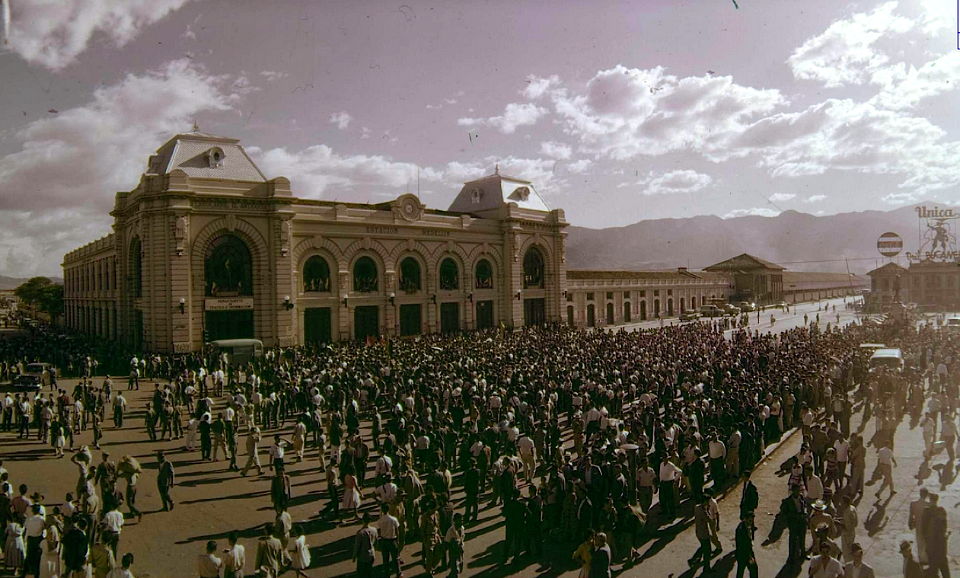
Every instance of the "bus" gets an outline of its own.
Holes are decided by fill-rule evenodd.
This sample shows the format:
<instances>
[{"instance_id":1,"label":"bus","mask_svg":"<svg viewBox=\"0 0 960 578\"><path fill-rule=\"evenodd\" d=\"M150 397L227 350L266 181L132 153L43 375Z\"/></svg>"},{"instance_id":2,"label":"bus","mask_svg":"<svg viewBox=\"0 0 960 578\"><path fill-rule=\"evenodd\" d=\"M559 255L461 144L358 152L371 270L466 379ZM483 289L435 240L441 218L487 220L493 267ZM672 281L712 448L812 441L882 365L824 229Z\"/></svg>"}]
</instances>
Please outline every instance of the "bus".
<instances>
[{"instance_id":1,"label":"bus","mask_svg":"<svg viewBox=\"0 0 960 578\"><path fill-rule=\"evenodd\" d=\"M263 345L260 340L252 339L228 339L224 340L216 340L207 343L207 355L220 357L225 354L226 356L225 360L227 365L238 367L244 366L252 359L261 357L263 354Z\"/></svg>"}]
</instances>

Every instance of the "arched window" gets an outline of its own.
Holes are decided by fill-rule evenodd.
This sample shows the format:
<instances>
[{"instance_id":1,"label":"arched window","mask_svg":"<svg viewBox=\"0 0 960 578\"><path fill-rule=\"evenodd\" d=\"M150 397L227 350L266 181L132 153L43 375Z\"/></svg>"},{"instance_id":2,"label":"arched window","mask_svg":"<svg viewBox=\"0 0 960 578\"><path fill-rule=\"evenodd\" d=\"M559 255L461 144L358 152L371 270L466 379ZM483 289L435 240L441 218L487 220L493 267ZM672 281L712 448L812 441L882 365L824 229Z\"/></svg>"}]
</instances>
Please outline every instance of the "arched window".
<instances>
[{"instance_id":1,"label":"arched window","mask_svg":"<svg viewBox=\"0 0 960 578\"><path fill-rule=\"evenodd\" d=\"M544 260L539 250L532 248L527 251L525 256L523 265L524 277L523 285L525 289L530 288L544 288Z\"/></svg>"},{"instance_id":2,"label":"arched window","mask_svg":"<svg viewBox=\"0 0 960 578\"><path fill-rule=\"evenodd\" d=\"M139 237L134 237L131 243L130 251L131 253L131 270L130 274L132 283L132 291L135 298L142 298L142 252Z\"/></svg>"},{"instance_id":3,"label":"arched window","mask_svg":"<svg viewBox=\"0 0 960 578\"><path fill-rule=\"evenodd\" d=\"M493 289L493 270L489 261L485 259L481 259L476 266L476 289Z\"/></svg>"},{"instance_id":4,"label":"arched window","mask_svg":"<svg viewBox=\"0 0 960 578\"><path fill-rule=\"evenodd\" d=\"M303 274L304 292L329 292L331 288L330 283L330 270L327 262L323 257L315 255L309 258L306 262L303 269Z\"/></svg>"},{"instance_id":5,"label":"arched window","mask_svg":"<svg viewBox=\"0 0 960 578\"><path fill-rule=\"evenodd\" d=\"M399 286L400 290L409 293L414 293L421 290L421 268L419 263L414 257L407 257L401 261L400 268L400 273Z\"/></svg>"},{"instance_id":6,"label":"arched window","mask_svg":"<svg viewBox=\"0 0 960 578\"><path fill-rule=\"evenodd\" d=\"M378 274L377 267L372 258L365 256L360 258L354 263L353 274L353 283L354 291L364 293L374 292L378 290Z\"/></svg>"},{"instance_id":7,"label":"arched window","mask_svg":"<svg viewBox=\"0 0 960 578\"><path fill-rule=\"evenodd\" d=\"M439 279L440 289L446 291L450 291L459 289L459 269L457 263L451 258L446 258L441 263L439 271Z\"/></svg>"},{"instance_id":8,"label":"arched window","mask_svg":"<svg viewBox=\"0 0 960 578\"><path fill-rule=\"evenodd\" d=\"M208 248L205 265L206 281L206 295L214 297L246 296L253 295L252 278L252 261L250 252L245 243L237 237L232 235L225 235L213 241Z\"/></svg>"}]
</instances>

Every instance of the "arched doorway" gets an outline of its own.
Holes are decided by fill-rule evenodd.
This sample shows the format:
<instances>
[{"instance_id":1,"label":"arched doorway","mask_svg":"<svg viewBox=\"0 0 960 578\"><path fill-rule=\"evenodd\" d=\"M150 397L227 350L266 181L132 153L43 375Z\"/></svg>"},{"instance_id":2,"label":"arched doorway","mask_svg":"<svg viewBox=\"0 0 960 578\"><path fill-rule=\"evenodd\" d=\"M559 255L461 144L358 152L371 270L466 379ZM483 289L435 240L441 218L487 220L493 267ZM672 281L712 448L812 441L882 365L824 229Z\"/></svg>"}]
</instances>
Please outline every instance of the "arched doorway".
<instances>
[{"instance_id":1,"label":"arched doorway","mask_svg":"<svg viewBox=\"0 0 960 578\"><path fill-rule=\"evenodd\" d=\"M630 302L625 302L623 305L623 319L626 324L632 321L631 312L631 306Z\"/></svg>"},{"instance_id":2,"label":"arched doorway","mask_svg":"<svg viewBox=\"0 0 960 578\"><path fill-rule=\"evenodd\" d=\"M646 305L646 301L640 301L640 320L643 321L647 319Z\"/></svg>"},{"instance_id":3,"label":"arched doorway","mask_svg":"<svg viewBox=\"0 0 960 578\"><path fill-rule=\"evenodd\" d=\"M567 322L570 327L575 325L574 311L574 307L570 304L567 308Z\"/></svg>"},{"instance_id":4,"label":"arched doorway","mask_svg":"<svg viewBox=\"0 0 960 578\"><path fill-rule=\"evenodd\" d=\"M595 314L595 308L594 304L589 304L587 307L587 323L588 327L595 327L596 323Z\"/></svg>"},{"instance_id":5,"label":"arched doorway","mask_svg":"<svg viewBox=\"0 0 960 578\"><path fill-rule=\"evenodd\" d=\"M614 314L614 307L613 303L607 303L606 308L606 325L612 325L615 323Z\"/></svg>"},{"instance_id":6,"label":"arched doorway","mask_svg":"<svg viewBox=\"0 0 960 578\"><path fill-rule=\"evenodd\" d=\"M371 257L361 256L353 265L353 288L355 293L376 293L379 289L379 271L376 263ZM354 338L358 340L365 340L370 337L378 337L380 333L380 320L379 307L375 305L363 305L354 308Z\"/></svg>"},{"instance_id":7,"label":"arched doorway","mask_svg":"<svg viewBox=\"0 0 960 578\"><path fill-rule=\"evenodd\" d=\"M680 313L683 314L685 311L685 298L681 297L679 300Z\"/></svg>"},{"instance_id":8,"label":"arched doorway","mask_svg":"<svg viewBox=\"0 0 960 578\"><path fill-rule=\"evenodd\" d=\"M539 249L532 247L525 253L523 264L523 289L545 289L545 261ZM541 297L524 298L524 322L525 326L540 325L546 323L545 297Z\"/></svg>"},{"instance_id":9,"label":"arched doorway","mask_svg":"<svg viewBox=\"0 0 960 578\"><path fill-rule=\"evenodd\" d=\"M667 315L671 318L674 314L674 302L672 298L669 298L667 304Z\"/></svg>"},{"instance_id":10,"label":"arched doorway","mask_svg":"<svg viewBox=\"0 0 960 578\"><path fill-rule=\"evenodd\" d=\"M237 236L228 234L216 238L207 248L205 256L205 331L210 340L254 338L253 264L250 251L246 243Z\"/></svg>"},{"instance_id":11,"label":"arched doorway","mask_svg":"<svg viewBox=\"0 0 960 578\"><path fill-rule=\"evenodd\" d=\"M661 300L658 299L654 300L654 317L659 319L660 315L660 301Z\"/></svg>"}]
</instances>

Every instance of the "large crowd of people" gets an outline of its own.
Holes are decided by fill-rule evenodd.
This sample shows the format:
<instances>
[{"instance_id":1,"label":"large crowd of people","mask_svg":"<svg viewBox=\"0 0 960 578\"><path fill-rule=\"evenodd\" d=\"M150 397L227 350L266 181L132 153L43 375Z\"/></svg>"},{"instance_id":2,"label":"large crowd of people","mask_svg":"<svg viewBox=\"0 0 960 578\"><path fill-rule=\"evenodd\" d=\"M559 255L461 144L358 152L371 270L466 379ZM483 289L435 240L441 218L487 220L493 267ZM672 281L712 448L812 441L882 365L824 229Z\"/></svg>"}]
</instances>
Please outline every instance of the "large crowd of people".
<instances>
[{"instance_id":1,"label":"large crowd of people","mask_svg":"<svg viewBox=\"0 0 960 578\"><path fill-rule=\"evenodd\" d=\"M108 426L152 443L182 438L185 451L197 460L228 460L228 470L271 477L270 497L276 516L264 525L251 562L236 532L222 551L212 540L197 557L196 572L202 578L303 573L312 565L307 533L291 519L288 464L314 458L325 498L320 517L358 526L351 552L359 576L402 576L401 561L417 542L424 572L460 576L469 547L465 529L478 522L479 511L491 509L505 520L501 562L555 564L558 547L582 566L582 578L610 577L614 564L642 564L641 543L661 528L691 517L699 544L688 563L708 570L723 548L717 499L740 485L740 524L726 542L734 551L739 575L760 576L753 548L758 491L749 476L767 448L796 427L803 439L800 452L780 465L786 481L781 507L766 544L789 534L789 564L809 563L811 577L836 578L851 564L857 576L868 576L855 505L869 485L893 494L894 433L905 414L922 423L931 465L946 447L950 466L939 467L941 477L952 475L960 366L960 340L937 329L833 327L818 321L773 335L702 322L638 331L588 331L550 327L272 350L238 367L226 356L139 355L45 330L0 341L0 379L10 379L30 361L48 360L51 348L58 348L63 375L79 378L76 387L61 388L54 370L37 395L7 394L3 406L2 432L48 443L53 455L74 461L78 471L77 484L64 484L65 498L54 508L0 466L0 522L5 530L4 569L18 576L132 577L133 554L119 548L125 519L142 517L136 498L143 470L135 458L96 451ZM905 544L904 559L948 577L946 513L932 492L910 512L919 558ZM862 342L882 340L896 343L904 352L905 370L870 372ZM173 464L158 450L156 485L166 511L188 490L177 487ZM143 426L124 427L130 389L148 389L148 402L136 409ZM872 435L851 429L857 411L878 424Z\"/></svg>"}]
</instances>

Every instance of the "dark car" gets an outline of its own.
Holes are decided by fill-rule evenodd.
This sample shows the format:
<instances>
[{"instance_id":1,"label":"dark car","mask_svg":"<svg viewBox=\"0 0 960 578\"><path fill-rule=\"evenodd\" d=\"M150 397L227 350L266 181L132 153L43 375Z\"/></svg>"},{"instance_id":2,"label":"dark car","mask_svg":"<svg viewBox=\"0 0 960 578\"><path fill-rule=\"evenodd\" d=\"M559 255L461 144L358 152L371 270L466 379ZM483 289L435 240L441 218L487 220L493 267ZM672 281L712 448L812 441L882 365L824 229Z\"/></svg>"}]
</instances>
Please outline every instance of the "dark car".
<instances>
[{"instance_id":1,"label":"dark car","mask_svg":"<svg viewBox=\"0 0 960 578\"><path fill-rule=\"evenodd\" d=\"M693 321L698 319L702 316L696 311L687 310L681 313L679 317L680 321Z\"/></svg>"},{"instance_id":2,"label":"dark car","mask_svg":"<svg viewBox=\"0 0 960 578\"><path fill-rule=\"evenodd\" d=\"M38 392L42 387L42 383L40 378L35 375L23 374L18 376L13 382L13 387L17 390L31 392L29 391Z\"/></svg>"}]
</instances>

